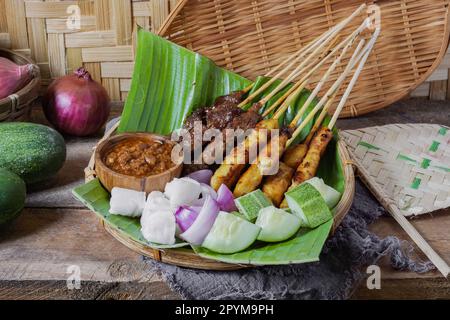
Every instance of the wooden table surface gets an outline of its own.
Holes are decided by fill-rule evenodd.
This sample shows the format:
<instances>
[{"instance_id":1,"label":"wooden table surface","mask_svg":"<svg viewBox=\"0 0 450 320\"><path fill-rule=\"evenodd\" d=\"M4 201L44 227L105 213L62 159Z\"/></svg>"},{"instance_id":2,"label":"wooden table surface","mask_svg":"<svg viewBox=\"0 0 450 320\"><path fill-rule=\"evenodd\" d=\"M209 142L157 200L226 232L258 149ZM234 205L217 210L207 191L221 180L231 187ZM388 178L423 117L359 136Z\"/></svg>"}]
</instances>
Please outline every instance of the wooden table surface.
<instances>
[{"instance_id":1,"label":"wooden table surface","mask_svg":"<svg viewBox=\"0 0 450 320\"><path fill-rule=\"evenodd\" d=\"M141 256L124 247L103 230L94 214L82 207L70 194L70 189L83 181L83 170L90 156L90 151L99 137L84 139L67 138L68 159L63 170L59 174L56 180L30 193L25 211L13 224L0 231L0 299L180 299L178 295L171 291L160 275L143 262ZM436 272L419 275L414 273L394 271L385 258L379 264L381 268L381 290L368 290L365 283L355 290L352 299L422 298L450 298L450 282ZM357 119L340 120L339 126L343 129L349 129L393 123L437 123L450 126L450 106L448 102L431 102L424 100L413 99L400 102L388 108ZM413 223L431 245L446 261L450 262L450 210L414 219ZM383 217L370 227L379 236L394 235L406 240L407 236L390 217ZM71 265L80 267L82 281L80 290L68 290L66 282L70 274L68 269ZM35 108L31 119L35 122L46 123L39 108ZM120 109L115 109L113 116L119 114Z\"/></svg>"}]
</instances>

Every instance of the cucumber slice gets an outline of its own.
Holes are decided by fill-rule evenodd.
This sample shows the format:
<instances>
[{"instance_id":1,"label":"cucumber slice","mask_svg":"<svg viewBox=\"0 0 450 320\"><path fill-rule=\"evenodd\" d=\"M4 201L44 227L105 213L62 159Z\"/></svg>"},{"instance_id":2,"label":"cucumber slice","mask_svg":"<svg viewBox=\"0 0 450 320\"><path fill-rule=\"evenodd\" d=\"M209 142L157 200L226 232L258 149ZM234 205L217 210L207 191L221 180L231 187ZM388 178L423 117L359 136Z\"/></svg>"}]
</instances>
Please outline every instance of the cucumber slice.
<instances>
[{"instance_id":1,"label":"cucumber slice","mask_svg":"<svg viewBox=\"0 0 450 320\"><path fill-rule=\"evenodd\" d=\"M295 215L301 219L307 227L314 228L328 221L333 218L332 214L327 204L317 189L308 183L304 183L286 193L286 197L289 207Z\"/></svg>"},{"instance_id":2,"label":"cucumber slice","mask_svg":"<svg viewBox=\"0 0 450 320\"><path fill-rule=\"evenodd\" d=\"M241 214L243 214L248 221L253 222L255 221L257 217L260 210L266 207L272 206L271 202L265 195L262 191L258 189L258 190L254 191L235 200L236 205L238 208Z\"/></svg>"},{"instance_id":3,"label":"cucumber slice","mask_svg":"<svg viewBox=\"0 0 450 320\"><path fill-rule=\"evenodd\" d=\"M325 182L321 179L317 177L315 177L305 182L310 184L316 188L322 196L330 209L334 208L339 202L342 194L333 188L325 184Z\"/></svg>"},{"instance_id":4,"label":"cucumber slice","mask_svg":"<svg viewBox=\"0 0 450 320\"><path fill-rule=\"evenodd\" d=\"M288 239L292 237L300 228L301 224L301 220L296 216L292 214L288 213L284 210L275 208L274 206L262 209L259 214L257 220L255 224L260 227L261 227L261 231L257 239L258 240L266 242L280 242Z\"/></svg>"},{"instance_id":5,"label":"cucumber slice","mask_svg":"<svg viewBox=\"0 0 450 320\"><path fill-rule=\"evenodd\" d=\"M261 229L257 226L235 215L224 212L220 212L210 232L204 241L202 246L212 251L223 254L230 254L239 252L244 250L254 243Z\"/></svg>"}]
</instances>

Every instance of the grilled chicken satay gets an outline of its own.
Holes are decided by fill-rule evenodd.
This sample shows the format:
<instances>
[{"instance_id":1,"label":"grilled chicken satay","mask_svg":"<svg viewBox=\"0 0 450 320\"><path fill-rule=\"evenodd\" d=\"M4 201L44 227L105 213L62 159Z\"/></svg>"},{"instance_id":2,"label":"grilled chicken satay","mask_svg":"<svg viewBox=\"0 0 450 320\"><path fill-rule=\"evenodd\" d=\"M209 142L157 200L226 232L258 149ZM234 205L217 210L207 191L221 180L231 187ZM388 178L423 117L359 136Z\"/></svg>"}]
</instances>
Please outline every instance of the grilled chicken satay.
<instances>
[{"instance_id":1,"label":"grilled chicken satay","mask_svg":"<svg viewBox=\"0 0 450 320\"><path fill-rule=\"evenodd\" d=\"M308 151L309 145L315 134L319 126L315 125L303 143L288 148L283 155L279 171L276 175L268 176L263 183L262 190L275 206L280 206L284 197L285 192L287 192L292 183L292 179L296 170L302 162Z\"/></svg>"},{"instance_id":2,"label":"grilled chicken satay","mask_svg":"<svg viewBox=\"0 0 450 320\"><path fill-rule=\"evenodd\" d=\"M267 176L264 181L262 189L263 193L271 200L274 205L278 207L281 203L284 197L285 192L286 192L291 184L292 179L294 174L294 169L282 162L280 162L279 170L277 174L272 176Z\"/></svg>"},{"instance_id":3,"label":"grilled chicken satay","mask_svg":"<svg viewBox=\"0 0 450 320\"><path fill-rule=\"evenodd\" d=\"M278 144L274 151L273 148L272 141L266 145L265 150L260 153L255 163L251 165L243 175L239 178L234 191L234 195L236 198L240 197L257 189L261 184L265 175L267 175L267 172L274 168L273 160L279 163L279 159L285 150L287 141L290 139L291 135L288 129L284 127L278 136Z\"/></svg>"},{"instance_id":4,"label":"grilled chicken satay","mask_svg":"<svg viewBox=\"0 0 450 320\"><path fill-rule=\"evenodd\" d=\"M261 130L266 129L266 130L279 129L278 120L272 119L264 120L257 124L255 128L249 136L245 139L243 143L233 149L231 153L225 158L224 162L215 172L211 180L211 185L213 189L218 190L223 183L232 190L242 171L247 165L249 163L254 161L254 159L249 159L251 149L259 144L261 135L264 134Z\"/></svg>"},{"instance_id":5,"label":"grilled chicken satay","mask_svg":"<svg viewBox=\"0 0 450 320\"><path fill-rule=\"evenodd\" d=\"M321 159L333 137L332 131L328 128L324 127L318 131L316 135L312 140L308 151L305 157L300 165L297 169L292 180L292 184L289 190L294 188L304 182L312 178L316 175ZM286 201L282 201L281 207L284 208L288 206Z\"/></svg>"}]
</instances>

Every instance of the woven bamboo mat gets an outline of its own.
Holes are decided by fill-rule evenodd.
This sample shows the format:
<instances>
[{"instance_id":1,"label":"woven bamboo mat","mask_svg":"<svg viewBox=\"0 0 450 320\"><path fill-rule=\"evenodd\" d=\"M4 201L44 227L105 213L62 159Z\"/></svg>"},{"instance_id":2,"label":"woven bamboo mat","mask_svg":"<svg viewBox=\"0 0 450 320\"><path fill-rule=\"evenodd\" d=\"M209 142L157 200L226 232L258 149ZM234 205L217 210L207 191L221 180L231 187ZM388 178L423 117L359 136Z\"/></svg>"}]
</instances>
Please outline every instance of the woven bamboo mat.
<instances>
[{"instance_id":1,"label":"woven bamboo mat","mask_svg":"<svg viewBox=\"0 0 450 320\"><path fill-rule=\"evenodd\" d=\"M387 197L386 201L395 205L404 216L415 216L450 207L450 129L444 126L425 124L397 124L345 131L340 134L348 146L351 156L360 170L362 177L370 187Z\"/></svg>"}]
</instances>

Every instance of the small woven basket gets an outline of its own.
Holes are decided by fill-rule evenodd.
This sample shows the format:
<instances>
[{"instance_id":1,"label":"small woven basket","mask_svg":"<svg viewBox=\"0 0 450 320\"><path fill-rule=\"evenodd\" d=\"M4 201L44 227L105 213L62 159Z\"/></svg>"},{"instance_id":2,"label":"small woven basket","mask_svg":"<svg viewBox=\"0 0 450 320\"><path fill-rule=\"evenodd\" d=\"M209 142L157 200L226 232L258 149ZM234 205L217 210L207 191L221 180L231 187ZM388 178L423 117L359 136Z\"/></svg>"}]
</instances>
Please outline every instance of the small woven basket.
<instances>
[{"instance_id":1,"label":"small woven basket","mask_svg":"<svg viewBox=\"0 0 450 320\"><path fill-rule=\"evenodd\" d=\"M39 68L36 67L33 79L23 88L11 95L3 99L0 99L0 122L15 121L25 121L29 119L32 107L38 98L40 86L40 77ZM0 56L8 59L19 65L34 64L32 60L22 55L6 49L0 49Z\"/></svg>"}]
</instances>

